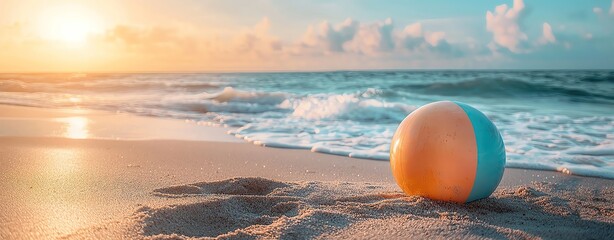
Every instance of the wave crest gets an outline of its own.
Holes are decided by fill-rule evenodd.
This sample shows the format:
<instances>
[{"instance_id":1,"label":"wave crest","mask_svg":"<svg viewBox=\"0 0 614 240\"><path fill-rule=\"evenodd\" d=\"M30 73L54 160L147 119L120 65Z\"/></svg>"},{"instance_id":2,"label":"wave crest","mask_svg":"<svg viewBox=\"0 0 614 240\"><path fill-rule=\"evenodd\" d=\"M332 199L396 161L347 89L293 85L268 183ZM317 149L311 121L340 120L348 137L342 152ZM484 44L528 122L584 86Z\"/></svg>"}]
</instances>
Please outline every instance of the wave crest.
<instances>
[{"instance_id":1,"label":"wave crest","mask_svg":"<svg viewBox=\"0 0 614 240\"><path fill-rule=\"evenodd\" d=\"M471 96L489 98L536 96L563 96L575 99L584 99L585 101L614 100L614 96L612 96L574 87L569 85L566 86L556 82L550 83L534 83L518 79L510 78L497 79L482 77L484 78L476 78L455 82L439 82L399 84L392 87L395 88L406 89L410 91L416 91L423 94L450 96Z\"/></svg>"},{"instance_id":2,"label":"wave crest","mask_svg":"<svg viewBox=\"0 0 614 240\"><path fill-rule=\"evenodd\" d=\"M280 107L293 110L292 116L308 119L335 119L361 121L382 121L389 122L402 120L408 114L415 109L415 107L397 103L389 103L375 99L362 97L366 95L364 92L360 94L319 95L314 95L294 100L286 100L280 104Z\"/></svg>"},{"instance_id":3,"label":"wave crest","mask_svg":"<svg viewBox=\"0 0 614 240\"><path fill-rule=\"evenodd\" d=\"M225 87L221 92L210 94L206 93L202 96L204 98L212 100L223 103L226 102L238 102L253 103L273 105L279 104L283 102L287 97L287 95L282 93L269 93L263 92L245 91L237 90L232 87Z\"/></svg>"}]
</instances>

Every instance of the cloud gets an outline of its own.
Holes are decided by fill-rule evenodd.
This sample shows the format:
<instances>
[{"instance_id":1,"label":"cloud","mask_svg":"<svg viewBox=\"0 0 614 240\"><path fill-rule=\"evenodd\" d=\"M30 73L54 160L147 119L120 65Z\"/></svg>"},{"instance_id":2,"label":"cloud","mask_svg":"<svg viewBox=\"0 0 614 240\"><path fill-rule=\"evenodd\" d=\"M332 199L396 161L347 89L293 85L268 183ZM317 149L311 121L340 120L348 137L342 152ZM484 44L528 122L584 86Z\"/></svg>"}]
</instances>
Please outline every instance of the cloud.
<instances>
[{"instance_id":1,"label":"cloud","mask_svg":"<svg viewBox=\"0 0 614 240\"><path fill-rule=\"evenodd\" d=\"M261 55L273 52L282 50L282 42L276 37L271 35L269 32L271 25L270 20L266 17L265 17L252 28L245 31L237 36L235 40L236 45L232 48L240 53L253 53L257 55Z\"/></svg>"},{"instance_id":2,"label":"cloud","mask_svg":"<svg viewBox=\"0 0 614 240\"><path fill-rule=\"evenodd\" d=\"M402 46L409 50L413 50L418 48L422 46L424 43L424 39L422 29L422 24L420 23L413 23L415 24L407 25L401 34L401 38Z\"/></svg>"},{"instance_id":3,"label":"cloud","mask_svg":"<svg viewBox=\"0 0 614 240\"><path fill-rule=\"evenodd\" d=\"M598 7L594 7L593 10L594 13L598 15L600 15L603 11L602 9Z\"/></svg>"},{"instance_id":4,"label":"cloud","mask_svg":"<svg viewBox=\"0 0 614 240\"><path fill-rule=\"evenodd\" d=\"M146 28L140 28L131 26L123 25L118 25L113 28L109 30L107 30L106 35L107 40L112 41L120 41L129 45L135 45L149 43L160 43L165 42L171 40L176 40L174 35L175 31L174 29L158 27Z\"/></svg>"},{"instance_id":5,"label":"cloud","mask_svg":"<svg viewBox=\"0 0 614 240\"><path fill-rule=\"evenodd\" d=\"M153 54L160 53L170 53L174 52L181 53L187 53L197 51L199 39L194 36L183 34L176 28L156 26L152 27L141 27L125 25L119 25L107 30L102 37L105 42L120 47L124 48L129 51L134 52Z\"/></svg>"},{"instance_id":6,"label":"cloud","mask_svg":"<svg viewBox=\"0 0 614 240\"><path fill-rule=\"evenodd\" d=\"M538 43L543 44L554 43L556 42L556 38L553 33L550 24L546 22L544 22L543 25L542 36L539 40Z\"/></svg>"},{"instance_id":7,"label":"cloud","mask_svg":"<svg viewBox=\"0 0 614 240\"><path fill-rule=\"evenodd\" d=\"M279 39L269 33L271 25L270 20L264 17L261 21L251 27L243 29L233 36L228 36L223 38L212 36L201 35L196 33L187 31L179 27L171 27L165 26L143 27L123 25L118 25L106 31L101 38L107 47L114 48L113 47L137 54L148 55L155 55L172 58L180 57L185 59L196 58L218 58L225 59L240 56L263 57L273 53L282 51L283 45Z\"/></svg>"},{"instance_id":8,"label":"cloud","mask_svg":"<svg viewBox=\"0 0 614 240\"><path fill-rule=\"evenodd\" d=\"M392 51L395 47L395 42L393 34L394 27L392 19L388 18L383 22L379 22L360 26L354 38L347 45L347 50L349 51L363 53L369 55L375 55L384 52Z\"/></svg>"},{"instance_id":9,"label":"cloud","mask_svg":"<svg viewBox=\"0 0 614 240\"><path fill-rule=\"evenodd\" d=\"M409 37L415 37L413 38L421 37L422 35L422 24L420 23L415 23L413 24L407 25L403 31L404 34Z\"/></svg>"},{"instance_id":10,"label":"cloud","mask_svg":"<svg viewBox=\"0 0 614 240\"><path fill-rule=\"evenodd\" d=\"M358 22L348 18L343 22L335 26L333 26L327 21L322 22L316 31L313 26L309 26L302 43L304 46L311 47L322 48L329 52L345 52L344 44L352 40L358 31L359 26Z\"/></svg>"},{"instance_id":11,"label":"cloud","mask_svg":"<svg viewBox=\"0 0 614 240\"><path fill-rule=\"evenodd\" d=\"M401 32L395 29L392 19L388 18L384 20L372 23L361 23L351 19L347 19L340 24L334 25L326 21L321 23L319 28L309 27L298 45L292 48L290 52L294 55L344 53L351 53L369 56L374 56L396 54L403 52L416 55L418 53L423 56L431 54L448 54L452 56L458 56L462 55L459 49L451 44L445 39L446 35L443 31L423 32L421 23L416 23L406 26Z\"/></svg>"},{"instance_id":12,"label":"cloud","mask_svg":"<svg viewBox=\"0 0 614 240\"><path fill-rule=\"evenodd\" d=\"M527 41L528 39L527 35L521 30L519 22L523 16L523 11L525 7L523 0L514 0L513 7L509 8L507 4L503 4L496 7L494 13L490 11L487 11L486 16L486 29L493 34L493 41L499 46L506 48L512 52L517 53L526 51L522 47L523 42Z\"/></svg>"},{"instance_id":13,"label":"cloud","mask_svg":"<svg viewBox=\"0 0 614 240\"><path fill-rule=\"evenodd\" d=\"M463 56L464 53L459 46L451 44L446 39L446 33L442 31L437 31L433 32L427 31L423 31L422 23L412 23L414 24L407 25L399 35L399 39L400 45L406 50L415 55L423 55L421 56L436 54L442 54L447 56L458 57Z\"/></svg>"},{"instance_id":14,"label":"cloud","mask_svg":"<svg viewBox=\"0 0 614 240\"><path fill-rule=\"evenodd\" d=\"M12 59L25 51L32 56L55 56L43 59L32 59L44 63L37 66L48 66L47 70L67 70L79 63L83 63L82 70L109 69L116 71L154 70L158 71L191 70L282 70L339 69L398 68L429 68L434 67L457 68L467 67L474 68L482 68L496 64L494 54L484 47L488 40L495 44L489 37L482 40L456 33L448 27L452 21L447 21L445 25L424 21L400 26L390 18L369 22L361 22L349 18L341 22L324 21L307 27L303 36L293 39L289 35L282 39L272 34L272 29L279 25L274 20L265 17L252 25L219 34L206 31L183 24L169 23L165 25L137 25L121 24L113 26L100 33L92 34L83 45L73 51L81 55L80 59L65 53L67 48L60 43L42 39L26 44L20 36L18 49L7 44L7 34L27 33L20 25L0 27L0 33L4 33L0 39L0 45L12 50L0 54L1 58ZM554 39L561 47L565 41L562 31L555 38L550 29L543 32L544 39ZM7 63L0 63L0 69L14 67ZM57 59L53 63L46 59ZM21 63L24 67L32 64ZM552 38L547 37L549 32Z\"/></svg>"},{"instance_id":15,"label":"cloud","mask_svg":"<svg viewBox=\"0 0 614 240\"><path fill-rule=\"evenodd\" d=\"M426 42L430 45L435 47L439 45L440 43L444 41L445 33L446 32L430 32L426 34L424 38Z\"/></svg>"},{"instance_id":16,"label":"cloud","mask_svg":"<svg viewBox=\"0 0 614 240\"><path fill-rule=\"evenodd\" d=\"M599 7L595 7L594 6L593 11L596 15L601 16L604 12L605 11L601 8ZM608 12L609 15L614 16L614 0L612 0L610 6L610 8Z\"/></svg>"}]
</instances>

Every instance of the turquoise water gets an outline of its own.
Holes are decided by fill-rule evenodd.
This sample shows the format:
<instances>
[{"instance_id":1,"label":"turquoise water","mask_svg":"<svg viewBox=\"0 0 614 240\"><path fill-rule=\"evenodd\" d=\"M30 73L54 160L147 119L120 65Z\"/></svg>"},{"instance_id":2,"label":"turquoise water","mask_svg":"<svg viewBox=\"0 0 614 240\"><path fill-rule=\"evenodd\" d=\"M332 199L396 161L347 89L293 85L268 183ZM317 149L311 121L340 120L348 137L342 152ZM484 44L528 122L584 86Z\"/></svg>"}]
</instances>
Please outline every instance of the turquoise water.
<instances>
[{"instance_id":1,"label":"turquoise water","mask_svg":"<svg viewBox=\"0 0 614 240\"><path fill-rule=\"evenodd\" d=\"M500 130L506 145L507 165L513 167L554 170L575 174L609 178L614 178L614 71L359 71L351 72L158 74L0 74L0 103L41 107L63 107L78 106L95 109L126 112L149 116L188 119L207 124L231 127L230 133L256 144L273 147L302 148L318 152L381 160L388 160L389 142L398 124L408 114L419 106L434 101L447 100L464 102L484 112Z\"/></svg>"}]
</instances>

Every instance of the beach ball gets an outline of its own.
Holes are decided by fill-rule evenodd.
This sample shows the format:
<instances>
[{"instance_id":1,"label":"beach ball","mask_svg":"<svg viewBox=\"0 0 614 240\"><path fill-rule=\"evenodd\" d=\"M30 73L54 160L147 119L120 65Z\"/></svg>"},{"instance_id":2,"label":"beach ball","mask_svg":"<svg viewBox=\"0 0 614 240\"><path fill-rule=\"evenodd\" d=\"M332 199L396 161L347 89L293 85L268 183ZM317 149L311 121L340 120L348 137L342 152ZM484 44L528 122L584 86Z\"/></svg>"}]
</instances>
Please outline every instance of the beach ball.
<instances>
[{"instance_id":1,"label":"beach ball","mask_svg":"<svg viewBox=\"0 0 614 240\"><path fill-rule=\"evenodd\" d=\"M464 103L447 101L441 101L425 105L412 112L400 124L392 139L390 153L391 170L397 183L404 192L409 195L417 195L436 200L464 203L488 197L497 187L503 175L506 158L503 140L495 125L480 111Z\"/></svg>"}]
</instances>

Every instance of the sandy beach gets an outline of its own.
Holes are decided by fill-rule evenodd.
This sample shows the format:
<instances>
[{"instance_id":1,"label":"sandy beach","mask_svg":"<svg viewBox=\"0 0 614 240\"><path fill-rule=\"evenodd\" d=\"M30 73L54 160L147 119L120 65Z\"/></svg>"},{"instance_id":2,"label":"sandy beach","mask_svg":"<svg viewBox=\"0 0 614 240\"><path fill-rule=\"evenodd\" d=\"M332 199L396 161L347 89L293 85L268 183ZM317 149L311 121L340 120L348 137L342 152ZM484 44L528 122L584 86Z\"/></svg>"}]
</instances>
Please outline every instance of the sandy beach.
<instances>
[{"instance_id":1,"label":"sandy beach","mask_svg":"<svg viewBox=\"0 0 614 240\"><path fill-rule=\"evenodd\" d=\"M45 134L21 136L15 131L0 138L1 173L0 178L0 239L61 238L71 239L112 238L141 238L164 239L202 238L446 238L538 238L575 239L580 238L607 239L614 236L614 180L574 176L555 172L507 168L499 189L489 198L466 204L445 203L403 194L394 182L387 161L357 159L298 150L261 147L239 141L228 135L218 135L224 129L198 125L177 120L168 120L167 124L208 131L218 139L182 140L163 140L169 136L161 134L150 140L73 139ZM66 117L66 111L2 106L1 122L28 119L44 124L56 124L53 119ZM82 117L93 123L104 123L103 119L128 118L146 131L147 122L160 120L107 113L80 112L76 117ZM89 132L99 131L88 126Z\"/></svg>"},{"instance_id":2,"label":"sandy beach","mask_svg":"<svg viewBox=\"0 0 614 240\"><path fill-rule=\"evenodd\" d=\"M395 1L231 0L167 1L0 0L0 240L41 239L389 239L614 239L614 0L582 1Z\"/></svg>"}]
</instances>

